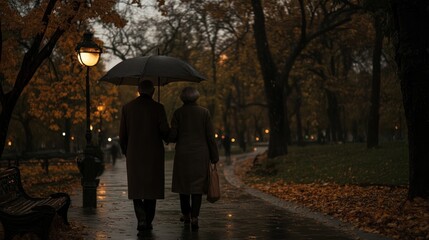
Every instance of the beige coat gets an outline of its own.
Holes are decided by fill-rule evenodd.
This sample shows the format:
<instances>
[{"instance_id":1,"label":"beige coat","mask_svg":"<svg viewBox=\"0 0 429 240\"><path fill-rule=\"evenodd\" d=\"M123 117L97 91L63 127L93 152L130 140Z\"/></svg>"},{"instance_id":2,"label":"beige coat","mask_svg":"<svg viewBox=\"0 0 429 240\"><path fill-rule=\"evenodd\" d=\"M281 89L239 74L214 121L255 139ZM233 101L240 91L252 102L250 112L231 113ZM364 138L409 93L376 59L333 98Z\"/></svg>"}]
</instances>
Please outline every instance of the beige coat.
<instances>
[{"instance_id":1,"label":"beige coat","mask_svg":"<svg viewBox=\"0 0 429 240\"><path fill-rule=\"evenodd\" d=\"M164 199L164 147L163 142L168 136L169 128L165 111L163 105L154 101L151 97L144 95L135 99L123 106L119 137L122 151L126 156L126 160L128 187L128 199Z\"/></svg>"},{"instance_id":2,"label":"beige coat","mask_svg":"<svg viewBox=\"0 0 429 240\"><path fill-rule=\"evenodd\" d=\"M173 171L172 190L173 192L185 194L202 194L207 192L207 187L208 167L210 162L215 163L219 160L218 150L214 136L214 132L209 111L205 108L194 103L184 105L175 111L171 123L170 141L176 142Z\"/></svg>"}]
</instances>

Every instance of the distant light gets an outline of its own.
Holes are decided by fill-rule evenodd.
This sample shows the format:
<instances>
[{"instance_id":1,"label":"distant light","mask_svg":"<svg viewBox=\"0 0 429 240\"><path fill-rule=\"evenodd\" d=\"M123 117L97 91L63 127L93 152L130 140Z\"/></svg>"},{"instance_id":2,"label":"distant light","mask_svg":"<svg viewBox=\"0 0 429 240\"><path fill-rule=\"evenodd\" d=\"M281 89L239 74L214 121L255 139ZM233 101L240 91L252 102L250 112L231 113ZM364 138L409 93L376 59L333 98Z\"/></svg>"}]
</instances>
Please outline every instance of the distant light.
<instances>
[{"instance_id":1,"label":"distant light","mask_svg":"<svg viewBox=\"0 0 429 240\"><path fill-rule=\"evenodd\" d=\"M66 136L66 133L64 132L62 132L62 136Z\"/></svg>"},{"instance_id":2,"label":"distant light","mask_svg":"<svg viewBox=\"0 0 429 240\"><path fill-rule=\"evenodd\" d=\"M91 124L90 126L90 130L92 131L93 130L93 126Z\"/></svg>"},{"instance_id":3,"label":"distant light","mask_svg":"<svg viewBox=\"0 0 429 240\"><path fill-rule=\"evenodd\" d=\"M231 142L235 142L237 140L235 138L231 138Z\"/></svg>"},{"instance_id":4,"label":"distant light","mask_svg":"<svg viewBox=\"0 0 429 240\"><path fill-rule=\"evenodd\" d=\"M112 140L113 139L109 137L108 140L108 142L111 142Z\"/></svg>"},{"instance_id":5,"label":"distant light","mask_svg":"<svg viewBox=\"0 0 429 240\"><path fill-rule=\"evenodd\" d=\"M254 146L253 151L257 151L257 147L255 147Z\"/></svg>"},{"instance_id":6,"label":"distant light","mask_svg":"<svg viewBox=\"0 0 429 240\"><path fill-rule=\"evenodd\" d=\"M261 139L258 137L256 137L255 140L258 141Z\"/></svg>"},{"instance_id":7,"label":"distant light","mask_svg":"<svg viewBox=\"0 0 429 240\"><path fill-rule=\"evenodd\" d=\"M97 110L100 112L104 111L105 108L103 104L102 104L98 106L97 105Z\"/></svg>"},{"instance_id":8,"label":"distant light","mask_svg":"<svg viewBox=\"0 0 429 240\"><path fill-rule=\"evenodd\" d=\"M224 139L225 139L225 135L222 135L221 138Z\"/></svg>"},{"instance_id":9,"label":"distant light","mask_svg":"<svg viewBox=\"0 0 429 240\"><path fill-rule=\"evenodd\" d=\"M12 146L12 141L9 140L7 144L9 145L7 146Z\"/></svg>"},{"instance_id":10,"label":"distant light","mask_svg":"<svg viewBox=\"0 0 429 240\"><path fill-rule=\"evenodd\" d=\"M75 139L74 135L73 137L72 135L71 140L74 141Z\"/></svg>"},{"instance_id":11,"label":"distant light","mask_svg":"<svg viewBox=\"0 0 429 240\"><path fill-rule=\"evenodd\" d=\"M264 133L265 132L267 134L271 131L269 129L265 129Z\"/></svg>"},{"instance_id":12,"label":"distant light","mask_svg":"<svg viewBox=\"0 0 429 240\"><path fill-rule=\"evenodd\" d=\"M228 56L225 54L221 54L219 57L219 63L222 64L227 60L228 60Z\"/></svg>"},{"instance_id":13,"label":"distant light","mask_svg":"<svg viewBox=\"0 0 429 240\"><path fill-rule=\"evenodd\" d=\"M218 138L219 136L216 132L215 134L215 138Z\"/></svg>"},{"instance_id":14,"label":"distant light","mask_svg":"<svg viewBox=\"0 0 429 240\"><path fill-rule=\"evenodd\" d=\"M233 216L230 212L227 216L230 218Z\"/></svg>"}]
</instances>

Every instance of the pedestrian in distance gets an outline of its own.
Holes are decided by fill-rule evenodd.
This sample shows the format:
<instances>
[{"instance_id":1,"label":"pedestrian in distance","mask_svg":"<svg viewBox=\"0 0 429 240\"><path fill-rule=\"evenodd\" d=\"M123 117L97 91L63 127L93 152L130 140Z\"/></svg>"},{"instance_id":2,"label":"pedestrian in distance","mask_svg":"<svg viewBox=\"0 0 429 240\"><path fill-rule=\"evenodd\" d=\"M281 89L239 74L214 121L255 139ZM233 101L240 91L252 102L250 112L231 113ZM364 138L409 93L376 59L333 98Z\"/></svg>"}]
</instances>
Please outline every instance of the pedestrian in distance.
<instances>
[{"instance_id":1,"label":"pedestrian in distance","mask_svg":"<svg viewBox=\"0 0 429 240\"><path fill-rule=\"evenodd\" d=\"M119 149L116 143L114 142L113 142L110 148L110 150L112 161L112 165L114 166L119 153Z\"/></svg>"},{"instance_id":2,"label":"pedestrian in distance","mask_svg":"<svg viewBox=\"0 0 429 240\"><path fill-rule=\"evenodd\" d=\"M156 200L164 198L164 145L163 140L166 141L169 134L169 127L164 106L152 99L155 89L151 81L146 80L139 83L138 88L140 96L133 100L123 106L119 133L121 150L126 157L127 180L128 186L128 198L133 200L134 208L137 219L137 228L139 235L145 230L149 230L153 229L152 222L155 216Z\"/></svg>"},{"instance_id":3,"label":"pedestrian in distance","mask_svg":"<svg viewBox=\"0 0 429 240\"><path fill-rule=\"evenodd\" d=\"M181 219L188 227L190 223L194 231L199 228L198 221L202 200L202 195L207 192L208 182L208 173L210 164L216 164L219 160L219 155L210 114L207 109L198 105L197 100L199 97L199 92L194 87L185 87L182 91L180 95L183 105L174 112L171 122L171 129L169 139L170 142L175 142L175 153L173 167L172 188L172 192L179 193L180 199L180 206L182 215Z\"/></svg>"}]
</instances>

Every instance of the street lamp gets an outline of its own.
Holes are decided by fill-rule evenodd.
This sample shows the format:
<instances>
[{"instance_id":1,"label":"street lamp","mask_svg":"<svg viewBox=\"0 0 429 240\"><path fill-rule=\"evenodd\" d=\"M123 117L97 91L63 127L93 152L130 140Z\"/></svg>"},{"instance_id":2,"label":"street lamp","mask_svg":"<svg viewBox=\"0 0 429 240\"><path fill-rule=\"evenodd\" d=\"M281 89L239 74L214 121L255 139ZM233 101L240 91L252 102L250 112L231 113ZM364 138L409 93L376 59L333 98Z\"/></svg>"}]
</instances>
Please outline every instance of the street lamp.
<instances>
[{"instance_id":1,"label":"street lamp","mask_svg":"<svg viewBox=\"0 0 429 240\"><path fill-rule=\"evenodd\" d=\"M99 135L98 139L99 137L98 144L99 142L99 147L102 147L103 140L102 123L102 114L105 108L103 104L101 104L97 106L97 109L99 113L100 128L99 129Z\"/></svg>"},{"instance_id":2,"label":"street lamp","mask_svg":"<svg viewBox=\"0 0 429 240\"><path fill-rule=\"evenodd\" d=\"M90 67L95 66L99 61L102 50L92 39L93 35L90 31L83 34L83 41L78 44L75 49L80 63L87 68L86 75L86 136L85 134L86 142L86 146L84 152L84 154L78 157L77 161L82 177L81 182L83 189L83 207L96 208L96 190L99 184L99 179L95 179L103 172L104 168L102 154L101 150L97 147L93 146L91 140L92 136L91 132L90 117L90 96L89 73Z\"/></svg>"}]
</instances>

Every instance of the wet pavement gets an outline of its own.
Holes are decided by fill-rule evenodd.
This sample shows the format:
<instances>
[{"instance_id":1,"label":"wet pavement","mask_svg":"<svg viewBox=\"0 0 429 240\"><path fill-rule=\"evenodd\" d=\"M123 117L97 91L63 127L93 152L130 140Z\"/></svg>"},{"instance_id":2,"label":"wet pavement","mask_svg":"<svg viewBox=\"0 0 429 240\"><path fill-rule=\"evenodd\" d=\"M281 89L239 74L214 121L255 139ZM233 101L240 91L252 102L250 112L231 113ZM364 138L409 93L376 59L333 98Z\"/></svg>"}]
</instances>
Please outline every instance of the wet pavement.
<instances>
[{"instance_id":1,"label":"wet pavement","mask_svg":"<svg viewBox=\"0 0 429 240\"><path fill-rule=\"evenodd\" d=\"M293 240L312 239L383 239L378 236L362 233L317 213L312 213L304 209L285 202L244 186L233 173L233 168L237 162L250 156L246 155L232 156L231 163L222 159L218 165L222 194L222 199L213 204L203 199L199 221L200 229L195 232L185 227L179 220L181 214L178 194L172 193L171 188L172 169L173 161L166 161L165 199L157 201L157 208L152 231L147 231L143 237L137 238L136 221L132 201L127 199L126 171L124 158L118 159L115 166L107 165L106 170L100 178L100 185L97 192L97 209L82 209L82 198L81 191L72 196L72 205L69 211L69 220L79 222L85 226L88 233L84 239L119 239L157 239L161 240L180 239L198 239L209 240L232 239L288 239Z\"/></svg>"}]
</instances>

